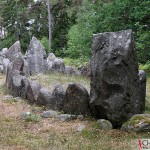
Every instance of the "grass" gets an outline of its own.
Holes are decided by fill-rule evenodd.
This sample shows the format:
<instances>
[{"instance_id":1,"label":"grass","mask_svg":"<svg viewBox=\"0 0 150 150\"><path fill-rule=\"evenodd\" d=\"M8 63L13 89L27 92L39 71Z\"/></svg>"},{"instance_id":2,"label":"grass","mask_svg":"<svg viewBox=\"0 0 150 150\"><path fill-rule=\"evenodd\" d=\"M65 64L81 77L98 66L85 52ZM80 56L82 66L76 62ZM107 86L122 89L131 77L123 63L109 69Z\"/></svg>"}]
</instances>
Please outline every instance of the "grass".
<instances>
[{"instance_id":1,"label":"grass","mask_svg":"<svg viewBox=\"0 0 150 150\"><path fill-rule=\"evenodd\" d=\"M146 111L144 112L149 113L150 113L150 78L147 79L146 93Z\"/></svg>"},{"instance_id":2,"label":"grass","mask_svg":"<svg viewBox=\"0 0 150 150\"><path fill-rule=\"evenodd\" d=\"M97 128L95 120L87 119L83 121L77 120L66 122L62 122L57 120L53 118L43 119L41 117L40 121L30 121L28 122L22 119L21 118L21 113L27 111L39 113L43 108L38 108L34 106L31 106L24 101L18 101L11 103L6 103L0 99L0 149L3 150L63 150L133 150L137 145L137 139L146 138L150 138L150 133L129 133L114 129L115 130L104 130ZM76 82L80 83L83 82L83 85L89 87L89 83L88 79L84 78L82 79L78 77L73 77L72 76L70 80L69 77L60 75L59 76L53 75L48 75L44 76L35 76L34 78L40 79L40 82L44 85L48 87L50 86L50 82L54 84L58 78L57 84L58 82L63 83L68 82L67 84L71 82ZM0 97L4 96L5 90L5 86L2 86L6 80L2 78L0 81ZM150 79L148 79L147 88L147 102L150 103ZM81 132L77 132L77 128L82 124L86 125L86 129ZM42 82L46 79L46 83Z\"/></svg>"},{"instance_id":3,"label":"grass","mask_svg":"<svg viewBox=\"0 0 150 150\"><path fill-rule=\"evenodd\" d=\"M69 84L73 83L77 83L83 85L89 92L90 90L90 80L88 78L79 76L75 76L71 75L73 76L69 75L71 76L68 75L55 73L51 73L51 74L44 75L42 74L36 75L31 77L32 80L36 80L43 86L50 89L52 91L53 91L55 86L59 84L63 85L65 91L68 85Z\"/></svg>"}]
</instances>

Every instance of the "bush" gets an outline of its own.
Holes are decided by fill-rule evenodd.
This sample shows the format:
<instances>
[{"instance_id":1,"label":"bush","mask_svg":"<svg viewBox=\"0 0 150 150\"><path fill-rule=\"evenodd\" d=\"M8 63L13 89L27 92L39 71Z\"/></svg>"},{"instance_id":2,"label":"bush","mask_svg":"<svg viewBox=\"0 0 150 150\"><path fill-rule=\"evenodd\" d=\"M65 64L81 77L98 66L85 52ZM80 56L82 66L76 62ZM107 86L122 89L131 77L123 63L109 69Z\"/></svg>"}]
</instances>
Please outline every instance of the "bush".
<instances>
[{"instance_id":1,"label":"bush","mask_svg":"<svg viewBox=\"0 0 150 150\"><path fill-rule=\"evenodd\" d=\"M50 51L49 46L48 42L49 42L47 37L42 37L42 40L41 38L40 42L45 48L47 55Z\"/></svg>"},{"instance_id":2,"label":"bush","mask_svg":"<svg viewBox=\"0 0 150 150\"><path fill-rule=\"evenodd\" d=\"M149 17L149 9L150 1L146 0L135 1L127 0L121 1L123 0L116 0L108 2L100 1L90 2L92 1L83 0L83 3L81 9L79 9L77 16L78 16L77 23L69 30L68 37L68 48L66 51L66 56L72 58L78 58L82 56L90 57L92 34L96 33L109 32L117 31L121 30L132 29L135 41L137 54L138 54L138 59L140 63L146 63L149 59L150 61L150 42Z\"/></svg>"},{"instance_id":3,"label":"bush","mask_svg":"<svg viewBox=\"0 0 150 150\"><path fill-rule=\"evenodd\" d=\"M14 37L7 37L5 38L0 40L0 51L4 48L8 48L15 42Z\"/></svg>"},{"instance_id":4,"label":"bush","mask_svg":"<svg viewBox=\"0 0 150 150\"><path fill-rule=\"evenodd\" d=\"M78 59L74 59L67 57L66 57L62 60L64 60L65 65L74 66L78 67L82 65L86 65L88 63L89 59L84 59L80 58Z\"/></svg>"},{"instance_id":5,"label":"bush","mask_svg":"<svg viewBox=\"0 0 150 150\"><path fill-rule=\"evenodd\" d=\"M149 76L150 74L150 61L146 61L148 62L145 64L139 64L139 66L140 70L144 70Z\"/></svg>"},{"instance_id":6,"label":"bush","mask_svg":"<svg viewBox=\"0 0 150 150\"><path fill-rule=\"evenodd\" d=\"M25 120L27 122L36 122L34 123L40 122L41 118L39 115L30 114Z\"/></svg>"}]
</instances>

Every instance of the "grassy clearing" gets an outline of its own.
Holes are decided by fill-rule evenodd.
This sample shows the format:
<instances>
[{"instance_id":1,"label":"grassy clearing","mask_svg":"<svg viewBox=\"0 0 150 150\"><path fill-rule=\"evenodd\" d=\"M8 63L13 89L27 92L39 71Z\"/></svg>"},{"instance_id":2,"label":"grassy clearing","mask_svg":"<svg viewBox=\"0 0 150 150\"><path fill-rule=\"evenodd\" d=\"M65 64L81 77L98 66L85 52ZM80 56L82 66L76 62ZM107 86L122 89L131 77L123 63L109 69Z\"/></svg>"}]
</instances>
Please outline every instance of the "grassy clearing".
<instances>
[{"instance_id":1,"label":"grassy clearing","mask_svg":"<svg viewBox=\"0 0 150 150\"><path fill-rule=\"evenodd\" d=\"M19 101L10 103L6 103L0 99L0 150L133 150L133 147L137 147L137 139L146 138L150 138L150 133L128 133L118 130L106 131L99 129L95 121L90 119L87 119L83 121L75 120L76 121L62 122L57 120L53 118L46 119L42 119L38 122L32 121L25 121L20 118L20 114L25 111L30 111L34 113L37 112L37 115L42 109L31 106L24 101ZM68 81L68 77L59 76L53 75L46 75L46 77L42 76L41 83L49 87L51 85L47 84L57 79L62 83L65 83L64 79ZM150 79L148 79L147 90L147 101L150 101ZM85 124L86 128L85 130L79 133L77 129L81 124ZM82 83L78 78L72 76L71 82L77 82ZM0 88L0 97L4 96L4 85L3 88ZM88 79L83 79L84 85L89 85ZM3 85L5 80L0 78L0 85ZM47 83L43 83L44 78L46 78ZM40 78L38 75L36 78ZM50 79L47 78L50 77Z\"/></svg>"},{"instance_id":2,"label":"grassy clearing","mask_svg":"<svg viewBox=\"0 0 150 150\"><path fill-rule=\"evenodd\" d=\"M45 75L41 74L37 75L31 77L32 80L36 80L43 86L49 88L52 92L54 88L54 87L59 84L63 85L64 89L66 90L66 89L68 85L69 84L73 83L77 83L83 85L89 92L90 90L90 80L88 78L79 76L67 75L63 74L53 73L54 74L49 74Z\"/></svg>"}]
</instances>

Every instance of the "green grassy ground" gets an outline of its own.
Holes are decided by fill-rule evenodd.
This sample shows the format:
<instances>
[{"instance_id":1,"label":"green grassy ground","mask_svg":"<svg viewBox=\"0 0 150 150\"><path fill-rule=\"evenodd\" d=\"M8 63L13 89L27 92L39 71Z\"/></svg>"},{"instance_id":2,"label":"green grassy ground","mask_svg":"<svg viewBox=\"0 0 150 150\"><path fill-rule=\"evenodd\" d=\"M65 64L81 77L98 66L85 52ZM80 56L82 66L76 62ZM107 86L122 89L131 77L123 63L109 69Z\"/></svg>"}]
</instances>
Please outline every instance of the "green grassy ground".
<instances>
[{"instance_id":1,"label":"green grassy ground","mask_svg":"<svg viewBox=\"0 0 150 150\"><path fill-rule=\"evenodd\" d=\"M26 122L20 118L20 114L24 111L32 111L34 106L31 106L24 101L13 102L5 102L0 99L0 150L132 150L137 148L137 139L146 138L150 138L150 133L129 133L118 130L105 131L98 128L96 121L89 119L82 121L78 120L67 122L63 122L53 119L55 118L43 119L38 123L32 122ZM147 88L147 103L150 103L150 79L148 79ZM86 129L80 133L75 129L82 124L86 125ZM5 90L3 86L1 86L0 91L0 98L4 95ZM60 76L60 81L64 83L63 78L66 80L67 77ZM87 79L83 79L84 84L90 85L88 84ZM0 79L1 85L6 80ZM41 82L44 84L43 76ZM75 81L80 80L78 78L73 80ZM50 80L54 81L51 76ZM45 83L49 86L48 82ZM40 77L34 77L35 79ZM54 75L55 79L57 77ZM81 83L81 81L78 82Z\"/></svg>"},{"instance_id":2,"label":"green grassy ground","mask_svg":"<svg viewBox=\"0 0 150 150\"><path fill-rule=\"evenodd\" d=\"M73 83L77 83L83 85L89 92L90 90L90 80L88 78L79 76L73 76L62 74L56 73L52 73L54 74L41 75L43 74L36 75L31 77L32 80L36 80L43 86L50 89L52 92L54 88L57 84L59 84L63 85L65 91L66 89L68 85L68 84Z\"/></svg>"},{"instance_id":3,"label":"green grassy ground","mask_svg":"<svg viewBox=\"0 0 150 150\"><path fill-rule=\"evenodd\" d=\"M146 113L150 113L150 76L147 80L146 93Z\"/></svg>"}]
</instances>

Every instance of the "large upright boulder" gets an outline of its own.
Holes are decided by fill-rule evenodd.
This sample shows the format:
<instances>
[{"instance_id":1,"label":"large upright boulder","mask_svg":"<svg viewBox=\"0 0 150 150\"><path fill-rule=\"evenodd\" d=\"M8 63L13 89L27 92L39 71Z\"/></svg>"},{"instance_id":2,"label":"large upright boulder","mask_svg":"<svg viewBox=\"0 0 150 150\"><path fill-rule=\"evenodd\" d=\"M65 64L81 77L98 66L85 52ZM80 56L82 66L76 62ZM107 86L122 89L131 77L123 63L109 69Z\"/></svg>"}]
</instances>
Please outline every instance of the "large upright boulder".
<instances>
[{"instance_id":1,"label":"large upright boulder","mask_svg":"<svg viewBox=\"0 0 150 150\"><path fill-rule=\"evenodd\" d=\"M141 70L139 70L139 99L140 111L142 114L145 110L145 104L146 90L146 75L145 71Z\"/></svg>"},{"instance_id":2,"label":"large upright boulder","mask_svg":"<svg viewBox=\"0 0 150 150\"><path fill-rule=\"evenodd\" d=\"M10 61L13 61L14 59L14 55L19 54L17 53L21 52L21 50L20 41L16 41L9 49L5 51L5 54L6 58L10 59Z\"/></svg>"},{"instance_id":3,"label":"large upright boulder","mask_svg":"<svg viewBox=\"0 0 150 150\"><path fill-rule=\"evenodd\" d=\"M14 55L14 59L13 57L14 60L8 64L7 68L6 77L6 84L8 88L9 89L11 85L11 83L10 83L13 77L13 72L17 70L19 73L20 74L22 74L23 69L24 65L23 56L21 53L16 53L18 54Z\"/></svg>"},{"instance_id":4,"label":"large upright boulder","mask_svg":"<svg viewBox=\"0 0 150 150\"><path fill-rule=\"evenodd\" d=\"M32 37L32 39L28 48L26 55L26 59L28 63L30 72L30 75L41 73L45 72L46 70L46 54L45 49L42 45L37 39L38 38Z\"/></svg>"},{"instance_id":5,"label":"large upright boulder","mask_svg":"<svg viewBox=\"0 0 150 150\"><path fill-rule=\"evenodd\" d=\"M132 30L123 30L125 31L114 32L110 32L95 34L93 37L92 51L91 70L91 90L90 95L91 99L90 103L92 114L99 118L110 120L114 127L120 127L123 122L127 121L132 115L140 112L139 97L139 86L138 65L134 47L134 42L132 36Z\"/></svg>"}]
</instances>

